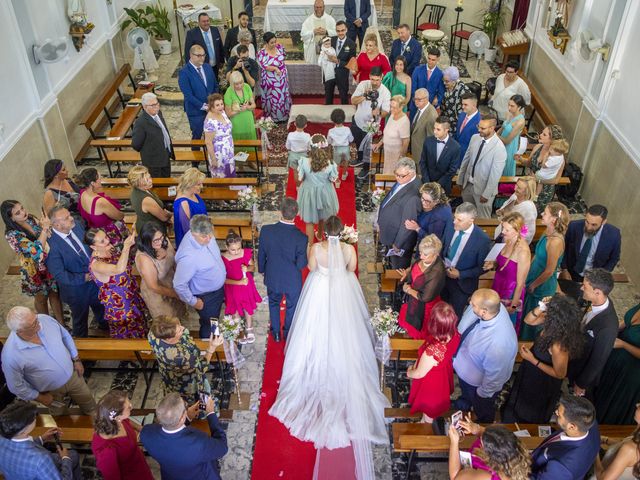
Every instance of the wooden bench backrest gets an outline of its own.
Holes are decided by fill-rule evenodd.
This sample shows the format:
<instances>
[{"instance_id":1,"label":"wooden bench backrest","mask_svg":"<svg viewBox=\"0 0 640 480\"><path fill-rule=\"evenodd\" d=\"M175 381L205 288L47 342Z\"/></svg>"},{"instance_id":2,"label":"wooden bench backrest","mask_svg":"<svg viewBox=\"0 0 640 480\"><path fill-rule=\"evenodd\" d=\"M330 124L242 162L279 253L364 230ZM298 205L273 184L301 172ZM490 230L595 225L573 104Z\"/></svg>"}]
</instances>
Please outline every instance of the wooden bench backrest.
<instances>
[{"instance_id":1,"label":"wooden bench backrest","mask_svg":"<svg viewBox=\"0 0 640 480\"><path fill-rule=\"evenodd\" d=\"M535 111L540 117L544 125L555 124L559 124L557 119L551 110L544 102L540 94L537 90L533 85L530 80L525 77L522 73L517 74L523 79L528 86L531 93L531 105L535 110Z\"/></svg>"},{"instance_id":2,"label":"wooden bench backrest","mask_svg":"<svg viewBox=\"0 0 640 480\"><path fill-rule=\"evenodd\" d=\"M92 127L97 119L103 112L105 107L116 92L122 83L127 77L131 70L130 64L125 63L116 74L112 81L108 84L100 91L95 94L95 100L87 110L87 114L83 118L80 123L88 128Z\"/></svg>"}]
</instances>

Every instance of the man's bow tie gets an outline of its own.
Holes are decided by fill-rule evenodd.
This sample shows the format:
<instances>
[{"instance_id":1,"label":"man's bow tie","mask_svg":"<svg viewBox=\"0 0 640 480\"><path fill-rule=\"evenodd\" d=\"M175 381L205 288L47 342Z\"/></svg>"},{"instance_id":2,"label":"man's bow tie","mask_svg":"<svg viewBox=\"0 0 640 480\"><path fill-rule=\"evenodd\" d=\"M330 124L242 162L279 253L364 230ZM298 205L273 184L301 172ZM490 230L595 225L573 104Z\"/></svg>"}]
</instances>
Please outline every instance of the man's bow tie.
<instances>
[{"instance_id":1,"label":"man's bow tie","mask_svg":"<svg viewBox=\"0 0 640 480\"><path fill-rule=\"evenodd\" d=\"M443 144L447 143L443 140L437 140L437 143Z\"/></svg>"}]
</instances>

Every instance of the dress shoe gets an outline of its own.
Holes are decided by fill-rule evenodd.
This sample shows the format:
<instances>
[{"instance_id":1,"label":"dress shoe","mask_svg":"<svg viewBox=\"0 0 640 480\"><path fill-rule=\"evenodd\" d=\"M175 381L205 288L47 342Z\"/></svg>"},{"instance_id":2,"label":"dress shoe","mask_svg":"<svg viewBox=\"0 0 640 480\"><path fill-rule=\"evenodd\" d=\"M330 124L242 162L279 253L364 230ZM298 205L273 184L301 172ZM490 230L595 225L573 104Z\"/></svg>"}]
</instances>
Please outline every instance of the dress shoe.
<instances>
[{"instance_id":1,"label":"dress shoe","mask_svg":"<svg viewBox=\"0 0 640 480\"><path fill-rule=\"evenodd\" d=\"M272 332L272 336L275 342L279 342L281 341L281 337L280 333L276 332Z\"/></svg>"}]
</instances>

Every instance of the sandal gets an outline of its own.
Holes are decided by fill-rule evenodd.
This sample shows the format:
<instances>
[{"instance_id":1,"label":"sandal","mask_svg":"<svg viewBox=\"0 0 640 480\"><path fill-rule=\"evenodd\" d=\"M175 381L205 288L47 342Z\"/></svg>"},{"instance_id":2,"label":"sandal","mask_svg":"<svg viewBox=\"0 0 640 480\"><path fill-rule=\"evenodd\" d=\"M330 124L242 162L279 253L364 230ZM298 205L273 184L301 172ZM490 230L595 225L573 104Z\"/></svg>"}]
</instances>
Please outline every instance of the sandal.
<instances>
[{"instance_id":1,"label":"sandal","mask_svg":"<svg viewBox=\"0 0 640 480\"><path fill-rule=\"evenodd\" d=\"M255 336L253 332L253 328L246 328L245 331L245 335L244 339L246 344L251 344L255 342Z\"/></svg>"}]
</instances>

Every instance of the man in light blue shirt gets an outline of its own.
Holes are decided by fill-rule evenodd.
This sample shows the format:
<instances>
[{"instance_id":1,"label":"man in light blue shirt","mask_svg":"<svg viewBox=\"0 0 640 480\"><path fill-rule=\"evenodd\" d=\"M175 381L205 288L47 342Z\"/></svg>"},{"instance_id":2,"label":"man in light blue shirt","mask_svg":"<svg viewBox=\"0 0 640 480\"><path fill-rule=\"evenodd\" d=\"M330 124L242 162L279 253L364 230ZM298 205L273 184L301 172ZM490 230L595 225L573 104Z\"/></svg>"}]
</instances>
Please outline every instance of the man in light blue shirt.
<instances>
[{"instance_id":1,"label":"man in light blue shirt","mask_svg":"<svg viewBox=\"0 0 640 480\"><path fill-rule=\"evenodd\" d=\"M36 313L27 307L18 306L12 308L7 315L7 325L11 332L2 351L2 369L5 375L9 390L20 399L27 401L35 400L49 407L53 415L65 413L64 397L69 397L79 405L84 414L92 414L97 406L83 378L84 369L72 338L62 325L50 316Z\"/></svg>"},{"instance_id":2,"label":"man in light blue shirt","mask_svg":"<svg viewBox=\"0 0 640 480\"><path fill-rule=\"evenodd\" d=\"M226 277L226 270L214 234L212 223L208 215L193 215L190 221L190 231L185 234L176 254L176 270L173 282L174 289L183 302L195 308L198 312L200 319L200 327L199 334L201 339L209 339L211 333L210 318L219 318L222 304L224 300L224 292L223 288Z\"/></svg>"},{"instance_id":3,"label":"man in light blue shirt","mask_svg":"<svg viewBox=\"0 0 640 480\"><path fill-rule=\"evenodd\" d=\"M460 345L454 359L453 366L458 376L462 394L455 402L455 409L469 411L472 406L479 423L493 423L495 415L495 400L512 373L514 362L518 347L517 336L507 310L501 303L498 293L490 289L479 289L472 295L469 307L465 311L457 327L461 337Z\"/></svg>"}]
</instances>

